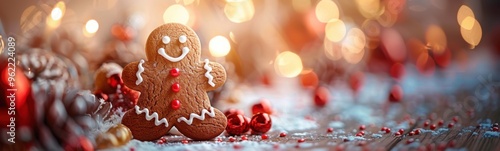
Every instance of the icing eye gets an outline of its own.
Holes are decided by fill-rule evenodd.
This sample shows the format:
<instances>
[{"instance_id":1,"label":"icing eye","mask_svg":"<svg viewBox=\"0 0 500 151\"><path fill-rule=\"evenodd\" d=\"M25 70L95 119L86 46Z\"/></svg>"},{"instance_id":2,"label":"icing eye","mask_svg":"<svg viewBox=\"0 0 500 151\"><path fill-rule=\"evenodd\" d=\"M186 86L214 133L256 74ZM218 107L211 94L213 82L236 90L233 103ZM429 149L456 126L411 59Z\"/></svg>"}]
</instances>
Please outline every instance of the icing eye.
<instances>
[{"instance_id":1,"label":"icing eye","mask_svg":"<svg viewBox=\"0 0 500 151\"><path fill-rule=\"evenodd\" d=\"M165 35L162 39L162 41L164 44L168 44L170 41L170 37L166 36Z\"/></svg>"},{"instance_id":2,"label":"icing eye","mask_svg":"<svg viewBox=\"0 0 500 151\"><path fill-rule=\"evenodd\" d=\"M183 35L179 37L179 41L182 43L185 43L187 41L187 37L184 35Z\"/></svg>"}]
</instances>

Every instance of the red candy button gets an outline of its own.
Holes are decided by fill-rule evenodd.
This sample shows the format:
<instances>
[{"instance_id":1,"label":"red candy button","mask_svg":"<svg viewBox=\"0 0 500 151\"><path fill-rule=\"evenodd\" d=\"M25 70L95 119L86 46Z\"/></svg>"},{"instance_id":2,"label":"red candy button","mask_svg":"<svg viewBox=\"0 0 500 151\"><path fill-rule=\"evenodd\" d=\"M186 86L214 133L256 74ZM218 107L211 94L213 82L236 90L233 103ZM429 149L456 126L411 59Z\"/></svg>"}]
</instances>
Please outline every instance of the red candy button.
<instances>
[{"instance_id":1,"label":"red candy button","mask_svg":"<svg viewBox=\"0 0 500 151\"><path fill-rule=\"evenodd\" d=\"M172 109L176 110L180 108L181 105L179 100L176 99L172 101L171 104Z\"/></svg>"},{"instance_id":2,"label":"red candy button","mask_svg":"<svg viewBox=\"0 0 500 151\"><path fill-rule=\"evenodd\" d=\"M174 76L175 77L179 76L180 74L180 72L178 68L172 68L170 71L170 75Z\"/></svg>"},{"instance_id":3,"label":"red candy button","mask_svg":"<svg viewBox=\"0 0 500 151\"><path fill-rule=\"evenodd\" d=\"M179 92L180 90L180 84L178 83L174 83L171 88L173 88L171 89L175 92Z\"/></svg>"}]
</instances>

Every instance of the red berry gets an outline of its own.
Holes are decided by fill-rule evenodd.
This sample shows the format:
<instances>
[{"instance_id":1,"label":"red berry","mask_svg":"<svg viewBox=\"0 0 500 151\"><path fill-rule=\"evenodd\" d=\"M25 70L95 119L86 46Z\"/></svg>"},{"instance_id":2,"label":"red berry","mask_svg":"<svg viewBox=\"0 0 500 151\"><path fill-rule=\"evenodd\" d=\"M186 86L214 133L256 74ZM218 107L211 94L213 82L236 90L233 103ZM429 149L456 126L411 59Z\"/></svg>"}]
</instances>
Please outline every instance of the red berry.
<instances>
[{"instance_id":1,"label":"red berry","mask_svg":"<svg viewBox=\"0 0 500 151\"><path fill-rule=\"evenodd\" d=\"M266 113L258 113L253 116L250 122L250 127L252 130L252 132L259 133L265 133L270 130L272 123L271 117Z\"/></svg>"},{"instance_id":2,"label":"red berry","mask_svg":"<svg viewBox=\"0 0 500 151\"><path fill-rule=\"evenodd\" d=\"M332 128L328 128L327 131L327 133L332 133L334 129Z\"/></svg>"},{"instance_id":3,"label":"red berry","mask_svg":"<svg viewBox=\"0 0 500 151\"><path fill-rule=\"evenodd\" d=\"M266 134L262 134L261 137L261 139L265 140L268 139L268 135Z\"/></svg>"},{"instance_id":4,"label":"red berry","mask_svg":"<svg viewBox=\"0 0 500 151\"><path fill-rule=\"evenodd\" d=\"M431 130L434 130L438 127L434 124L432 124L430 127Z\"/></svg>"},{"instance_id":5,"label":"red berry","mask_svg":"<svg viewBox=\"0 0 500 151\"><path fill-rule=\"evenodd\" d=\"M286 137L288 135L284 132L282 132L278 135L281 137Z\"/></svg>"},{"instance_id":6,"label":"red berry","mask_svg":"<svg viewBox=\"0 0 500 151\"><path fill-rule=\"evenodd\" d=\"M172 91L175 92L179 92L180 90L180 84L176 82L177 83L174 83L171 87Z\"/></svg>"},{"instance_id":7,"label":"red berry","mask_svg":"<svg viewBox=\"0 0 500 151\"><path fill-rule=\"evenodd\" d=\"M402 90L401 86L397 85L393 85L390 91L389 100L391 102L400 102L402 100L403 96L403 88Z\"/></svg>"},{"instance_id":8,"label":"red berry","mask_svg":"<svg viewBox=\"0 0 500 151\"><path fill-rule=\"evenodd\" d=\"M250 127L249 123L243 115L237 114L232 114L227 117L227 121L226 132L230 135L240 135L246 132L250 129Z\"/></svg>"},{"instance_id":9,"label":"red berry","mask_svg":"<svg viewBox=\"0 0 500 151\"><path fill-rule=\"evenodd\" d=\"M388 127L385 131L386 133L390 133L391 131L390 127L389 129Z\"/></svg>"},{"instance_id":10,"label":"red berry","mask_svg":"<svg viewBox=\"0 0 500 151\"><path fill-rule=\"evenodd\" d=\"M270 105L269 101L268 101L265 99L261 99L259 102L259 103L253 105L252 108L252 114L254 115L258 113L264 113L271 114L273 112Z\"/></svg>"},{"instance_id":11,"label":"red berry","mask_svg":"<svg viewBox=\"0 0 500 151\"><path fill-rule=\"evenodd\" d=\"M318 87L315 91L314 98L314 102L316 106L320 107L324 107L328 102L330 97L330 93L328 89L324 87Z\"/></svg>"},{"instance_id":12,"label":"red berry","mask_svg":"<svg viewBox=\"0 0 500 151\"><path fill-rule=\"evenodd\" d=\"M180 72L178 68L172 68L170 71L170 75L174 77L176 77L180 75Z\"/></svg>"},{"instance_id":13,"label":"red berry","mask_svg":"<svg viewBox=\"0 0 500 151\"><path fill-rule=\"evenodd\" d=\"M244 115L244 112L242 110L238 109L231 108L231 109L226 110L224 113L226 117L232 114L237 114Z\"/></svg>"},{"instance_id":14,"label":"red berry","mask_svg":"<svg viewBox=\"0 0 500 151\"><path fill-rule=\"evenodd\" d=\"M181 104L179 100L176 99L170 102L172 103L170 105L172 109L176 110L180 108Z\"/></svg>"},{"instance_id":15,"label":"red berry","mask_svg":"<svg viewBox=\"0 0 500 151\"><path fill-rule=\"evenodd\" d=\"M299 143L305 142L305 139L302 138L297 141Z\"/></svg>"},{"instance_id":16,"label":"red berry","mask_svg":"<svg viewBox=\"0 0 500 151\"><path fill-rule=\"evenodd\" d=\"M237 141L236 140L236 138L232 137L230 137L227 139L231 142Z\"/></svg>"},{"instance_id":17,"label":"red berry","mask_svg":"<svg viewBox=\"0 0 500 151\"><path fill-rule=\"evenodd\" d=\"M430 122L431 121L425 121L423 125L425 127L429 126Z\"/></svg>"},{"instance_id":18,"label":"red berry","mask_svg":"<svg viewBox=\"0 0 500 151\"><path fill-rule=\"evenodd\" d=\"M359 130L365 130L366 128L366 126L365 125L361 125L360 127L359 125Z\"/></svg>"},{"instance_id":19,"label":"red berry","mask_svg":"<svg viewBox=\"0 0 500 151\"><path fill-rule=\"evenodd\" d=\"M438 126L443 126L444 125L444 121L443 120L439 120L438 122Z\"/></svg>"},{"instance_id":20,"label":"red berry","mask_svg":"<svg viewBox=\"0 0 500 151\"><path fill-rule=\"evenodd\" d=\"M449 123L448 126L448 128L453 128L454 124L455 123Z\"/></svg>"}]
</instances>

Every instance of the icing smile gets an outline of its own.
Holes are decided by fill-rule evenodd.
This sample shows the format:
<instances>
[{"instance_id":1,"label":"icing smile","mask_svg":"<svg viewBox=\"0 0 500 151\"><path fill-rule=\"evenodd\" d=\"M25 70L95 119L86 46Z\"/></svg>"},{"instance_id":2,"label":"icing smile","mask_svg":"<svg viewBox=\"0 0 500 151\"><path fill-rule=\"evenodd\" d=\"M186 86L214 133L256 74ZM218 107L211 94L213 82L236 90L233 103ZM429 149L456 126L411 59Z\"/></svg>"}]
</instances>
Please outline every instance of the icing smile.
<instances>
[{"instance_id":1,"label":"icing smile","mask_svg":"<svg viewBox=\"0 0 500 151\"><path fill-rule=\"evenodd\" d=\"M183 47L182 50L182 54L180 56L176 57L171 57L170 55L166 54L165 49L163 48L159 48L158 50L158 54L159 54L166 59L172 62L179 62L181 60L189 53L190 49L187 47Z\"/></svg>"}]
</instances>

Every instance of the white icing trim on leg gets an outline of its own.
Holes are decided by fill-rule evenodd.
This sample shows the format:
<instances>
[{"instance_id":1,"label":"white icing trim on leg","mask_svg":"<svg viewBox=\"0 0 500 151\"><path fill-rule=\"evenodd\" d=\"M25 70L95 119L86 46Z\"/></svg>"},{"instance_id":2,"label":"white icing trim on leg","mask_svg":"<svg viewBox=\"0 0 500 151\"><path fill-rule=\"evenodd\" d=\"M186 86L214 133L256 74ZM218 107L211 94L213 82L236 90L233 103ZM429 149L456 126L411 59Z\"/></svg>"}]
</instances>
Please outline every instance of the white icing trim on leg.
<instances>
[{"instance_id":1,"label":"white icing trim on leg","mask_svg":"<svg viewBox=\"0 0 500 151\"><path fill-rule=\"evenodd\" d=\"M144 69L142 65L144 62L144 61L145 60L141 59L138 65L138 71L136 73L137 80L136 81L136 85L139 85L143 80L142 76L141 75L142 72L144 72Z\"/></svg>"},{"instance_id":2,"label":"white icing trim on leg","mask_svg":"<svg viewBox=\"0 0 500 151\"><path fill-rule=\"evenodd\" d=\"M205 114L206 114L213 118L214 116L215 118L215 113L213 107L210 107L210 112L207 110L206 109L202 109L201 113L202 114L198 115L194 113L191 113L189 117L189 121L187 118L183 117L178 118L177 121L179 122L183 121L187 123L189 125L191 125L193 121L194 118L201 120L204 120L205 118Z\"/></svg>"},{"instance_id":3,"label":"white icing trim on leg","mask_svg":"<svg viewBox=\"0 0 500 151\"><path fill-rule=\"evenodd\" d=\"M215 83L213 82L213 78L215 78L211 75L210 71L211 73L212 69L209 65L209 60L207 59L203 60L205 61L204 69L208 70L207 71L205 74L205 75L208 79L209 86L210 85L213 87L215 87Z\"/></svg>"},{"instance_id":4,"label":"white icing trim on leg","mask_svg":"<svg viewBox=\"0 0 500 151\"><path fill-rule=\"evenodd\" d=\"M146 108L145 108L141 110L140 111L140 107L136 105L135 108L136 114L141 115L139 114L145 113L145 118L149 121L154 118L155 120L155 125L158 126L162 124L163 122L165 125L165 127L168 127L168 121L164 118L163 117L160 121L158 115L158 113L156 112L152 112L154 113L150 115L149 112L150 111Z\"/></svg>"}]
</instances>

